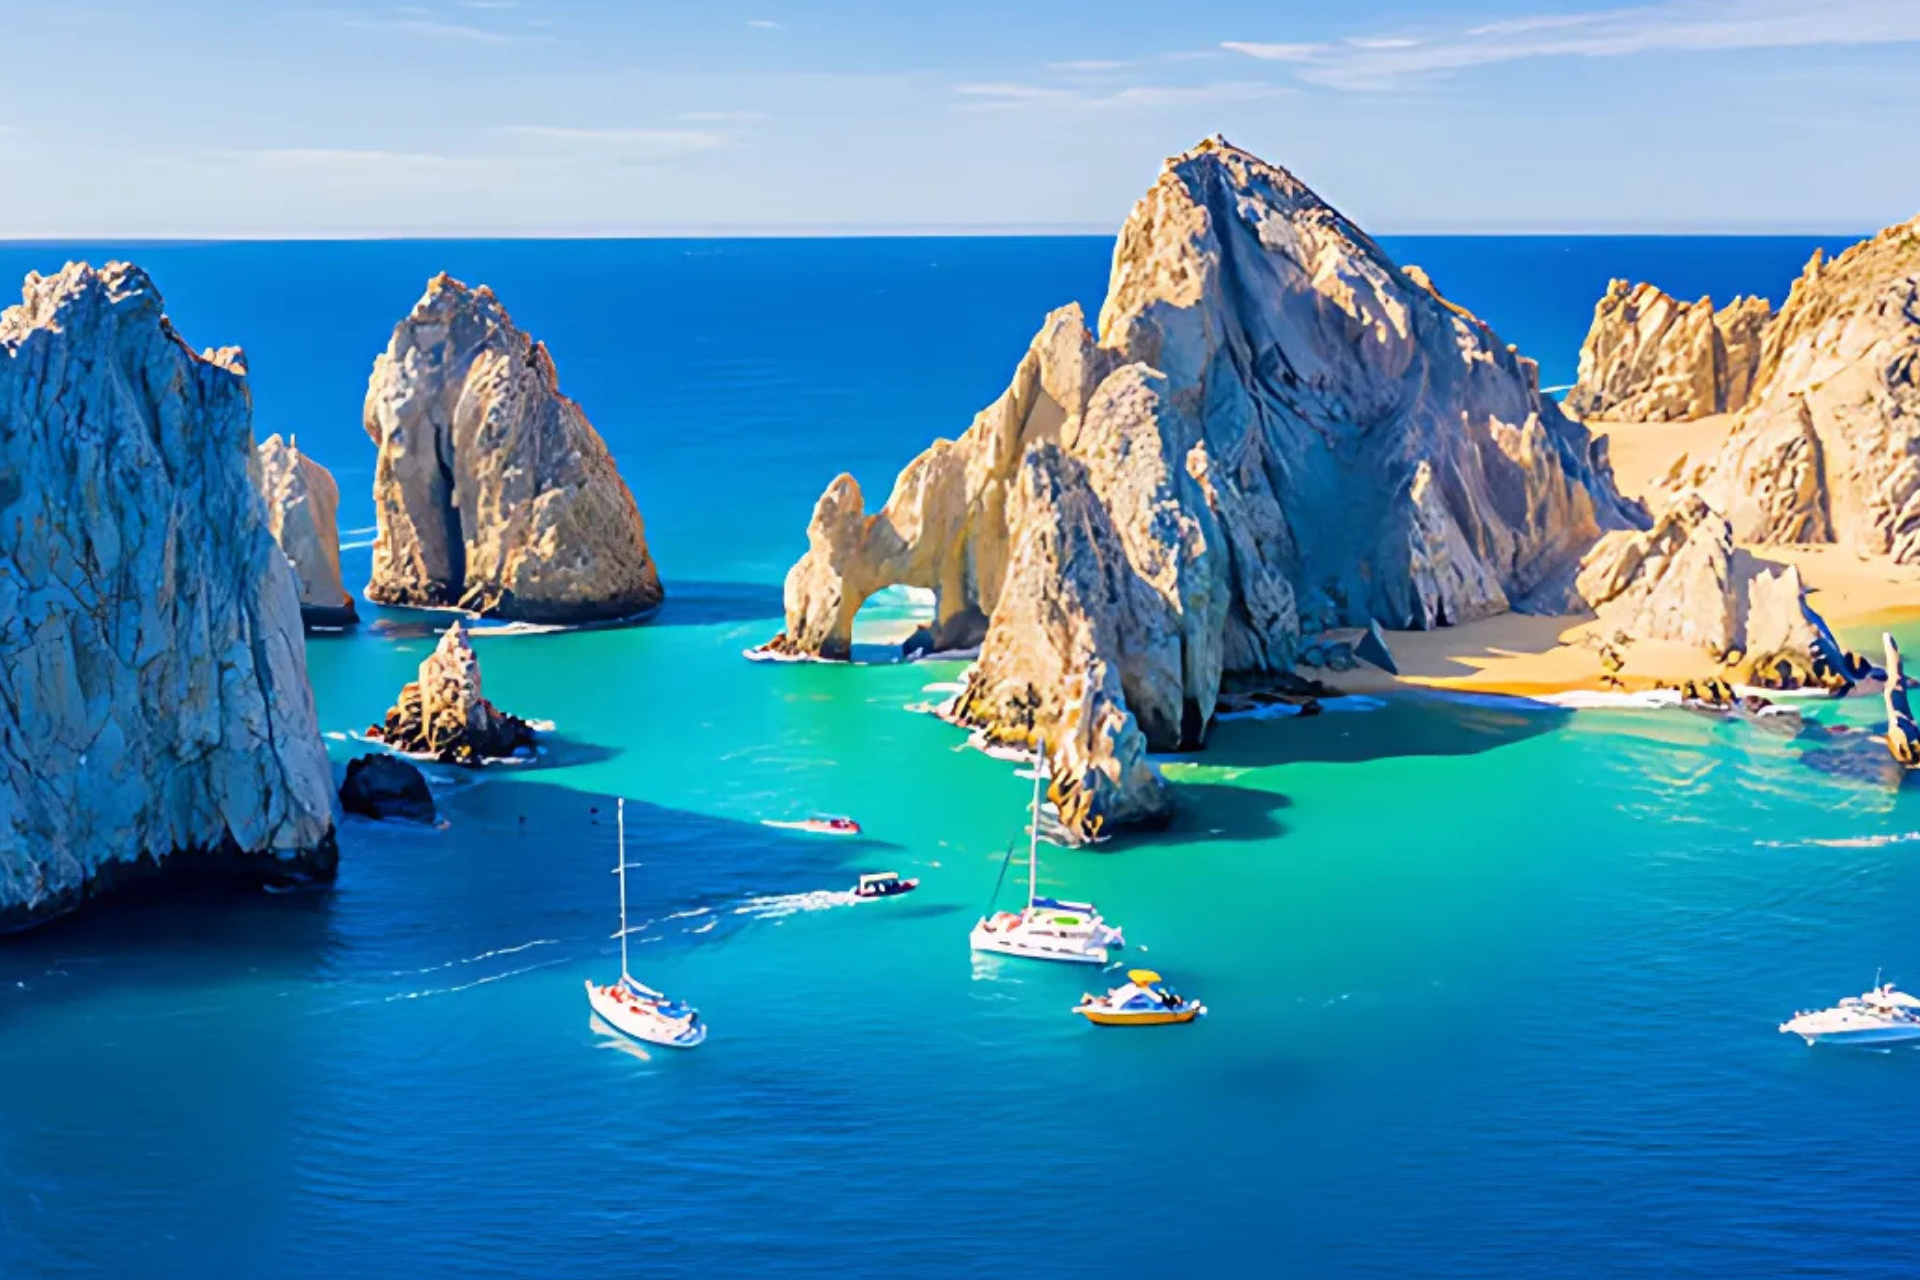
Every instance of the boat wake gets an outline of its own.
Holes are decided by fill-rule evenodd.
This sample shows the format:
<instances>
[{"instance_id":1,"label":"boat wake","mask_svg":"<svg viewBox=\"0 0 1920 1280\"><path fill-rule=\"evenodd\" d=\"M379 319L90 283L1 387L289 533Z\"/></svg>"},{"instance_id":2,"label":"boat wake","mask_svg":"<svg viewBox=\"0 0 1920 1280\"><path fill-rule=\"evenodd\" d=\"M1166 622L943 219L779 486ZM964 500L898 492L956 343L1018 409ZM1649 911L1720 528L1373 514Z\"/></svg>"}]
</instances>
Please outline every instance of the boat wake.
<instances>
[{"instance_id":1,"label":"boat wake","mask_svg":"<svg viewBox=\"0 0 1920 1280\"><path fill-rule=\"evenodd\" d=\"M862 900L850 890L816 890L790 894L755 897L734 908L732 914L767 920L781 920L795 915L827 910L837 907L857 904Z\"/></svg>"},{"instance_id":2,"label":"boat wake","mask_svg":"<svg viewBox=\"0 0 1920 1280\"><path fill-rule=\"evenodd\" d=\"M1820 847L1825 848L1878 848L1920 841L1920 832L1903 832L1851 837L1815 838L1788 841L1770 840L1755 840L1755 847L1776 848Z\"/></svg>"},{"instance_id":3,"label":"boat wake","mask_svg":"<svg viewBox=\"0 0 1920 1280\"><path fill-rule=\"evenodd\" d=\"M478 978L470 982L442 988L435 988L395 994L384 997L387 1003L403 1000L412 1000L459 993L533 972L567 963L564 957L538 963Z\"/></svg>"},{"instance_id":4,"label":"boat wake","mask_svg":"<svg viewBox=\"0 0 1920 1280\"><path fill-rule=\"evenodd\" d=\"M392 971L390 977L403 977L430 974L481 962L503 956L519 954L541 946L557 945L559 940L550 938L542 938L515 945L492 949L473 956L447 961L438 964L416 969Z\"/></svg>"}]
</instances>

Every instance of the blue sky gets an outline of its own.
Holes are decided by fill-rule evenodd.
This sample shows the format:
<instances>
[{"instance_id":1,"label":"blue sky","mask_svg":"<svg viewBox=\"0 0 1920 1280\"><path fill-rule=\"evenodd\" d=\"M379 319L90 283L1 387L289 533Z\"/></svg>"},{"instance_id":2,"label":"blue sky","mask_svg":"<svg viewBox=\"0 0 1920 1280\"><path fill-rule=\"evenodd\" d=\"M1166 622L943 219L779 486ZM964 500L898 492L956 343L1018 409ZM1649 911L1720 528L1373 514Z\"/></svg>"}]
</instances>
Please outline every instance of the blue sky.
<instances>
[{"instance_id":1,"label":"blue sky","mask_svg":"<svg viewBox=\"0 0 1920 1280\"><path fill-rule=\"evenodd\" d=\"M1868 231L1920 209L1920 0L1671 0L1614 9L1582 0L1297 1L1293 0L679 0L441 0L405 5L318 0L0 0L0 237L611 234L702 231L1113 230L1167 155L1216 130L1290 169L1374 231Z\"/></svg>"}]
</instances>

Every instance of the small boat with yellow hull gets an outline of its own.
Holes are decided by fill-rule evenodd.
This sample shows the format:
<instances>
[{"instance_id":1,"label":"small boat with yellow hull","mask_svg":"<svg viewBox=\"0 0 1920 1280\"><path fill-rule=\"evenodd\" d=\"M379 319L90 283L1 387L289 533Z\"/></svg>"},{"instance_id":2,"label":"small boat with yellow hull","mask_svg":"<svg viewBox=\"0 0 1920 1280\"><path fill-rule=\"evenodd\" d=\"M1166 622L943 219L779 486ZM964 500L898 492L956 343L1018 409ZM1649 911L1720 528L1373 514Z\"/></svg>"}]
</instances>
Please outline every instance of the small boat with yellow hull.
<instances>
[{"instance_id":1,"label":"small boat with yellow hull","mask_svg":"<svg viewBox=\"0 0 1920 1280\"><path fill-rule=\"evenodd\" d=\"M1073 1012L1100 1026L1160 1025L1192 1022L1208 1011L1200 1001L1181 996L1170 988L1158 973L1136 968L1127 973L1128 983L1111 990L1103 996L1084 994Z\"/></svg>"}]
</instances>

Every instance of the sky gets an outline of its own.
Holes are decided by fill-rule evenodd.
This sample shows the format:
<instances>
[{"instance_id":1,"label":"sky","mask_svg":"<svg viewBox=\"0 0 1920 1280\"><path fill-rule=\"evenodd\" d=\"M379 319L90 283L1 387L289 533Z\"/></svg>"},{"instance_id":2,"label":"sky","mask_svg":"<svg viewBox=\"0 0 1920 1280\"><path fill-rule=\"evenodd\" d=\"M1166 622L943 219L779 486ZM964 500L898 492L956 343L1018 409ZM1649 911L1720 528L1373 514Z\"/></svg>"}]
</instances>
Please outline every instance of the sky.
<instances>
[{"instance_id":1,"label":"sky","mask_svg":"<svg viewBox=\"0 0 1920 1280\"><path fill-rule=\"evenodd\" d=\"M1920 211L1920 0L1669 0L1618 8L1581 0L688 0L438 0L402 5L321 0L0 0L0 239L1113 231L1168 156L1215 132L1291 170L1374 232L1867 232Z\"/></svg>"}]
</instances>

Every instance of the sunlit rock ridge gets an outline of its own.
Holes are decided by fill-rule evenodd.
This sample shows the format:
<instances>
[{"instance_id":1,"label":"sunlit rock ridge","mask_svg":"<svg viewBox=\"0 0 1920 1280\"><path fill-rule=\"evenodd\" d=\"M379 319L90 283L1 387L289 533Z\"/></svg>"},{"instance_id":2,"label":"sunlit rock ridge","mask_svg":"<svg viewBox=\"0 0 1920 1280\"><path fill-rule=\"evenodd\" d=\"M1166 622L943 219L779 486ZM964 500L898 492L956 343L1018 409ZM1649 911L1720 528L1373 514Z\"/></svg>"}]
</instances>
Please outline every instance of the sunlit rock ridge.
<instances>
[{"instance_id":1,"label":"sunlit rock ridge","mask_svg":"<svg viewBox=\"0 0 1920 1280\"><path fill-rule=\"evenodd\" d=\"M1384 250L1290 174L1216 138L1172 159L1120 231L1097 338L1074 305L1048 315L1003 394L956 440L939 440L906 467L881 511L871 516L851 475L834 479L813 511L807 552L786 578L786 627L774 648L835 658L847 655L854 613L873 591L901 582L935 592L935 645L983 647L955 713L993 736L1024 739L1030 725L1054 753L1053 797L1079 834L1163 817L1169 802L1146 751L1196 748L1206 740L1223 674L1287 672L1301 632L1370 621L1423 629L1518 609L1570 610L1577 562L1602 531L1637 524L1588 434L1539 392L1537 367Z\"/></svg>"},{"instance_id":2,"label":"sunlit rock ridge","mask_svg":"<svg viewBox=\"0 0 1920 1280\"><path fill-rule=\"evenodd\" d=\"M389 347L376 361L365 401L364 427L379 449L374 490L378 526L368 598L383 604L459 608L498 617L553 624L604 622L642 615L660 602L663 592L638 509L605 444L576 403L559 392L556 367L546 347L516 328L491 289L469 287L442 273L394 330Z\"/></svg>"},{"instance_id":3,"label":"sunlit rock ridge","mask_svg":"<svg viewBox=\"0 0 1920 1280\"><path fill-rule=\"evenodd\" d=\"M0 928L29 925L72 908L99 892L158 871L330 876L336 867L330 771L315 721L294 571L270 532L248 471L253 452L250 396L237 349L194 355L164 318L161 294L139 268L115 262L101 269L72 264L52 277L27 276L21 304L0 313Z\"/></svg>"}]
</instances>

